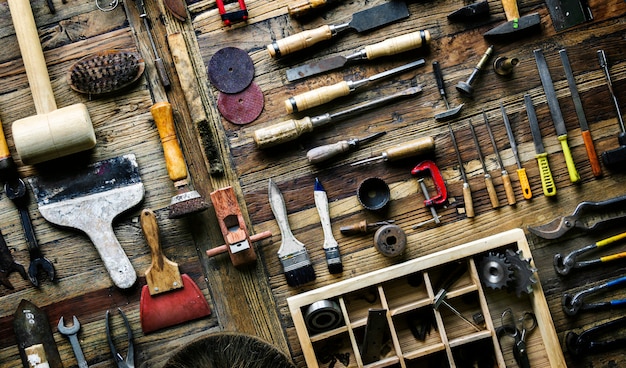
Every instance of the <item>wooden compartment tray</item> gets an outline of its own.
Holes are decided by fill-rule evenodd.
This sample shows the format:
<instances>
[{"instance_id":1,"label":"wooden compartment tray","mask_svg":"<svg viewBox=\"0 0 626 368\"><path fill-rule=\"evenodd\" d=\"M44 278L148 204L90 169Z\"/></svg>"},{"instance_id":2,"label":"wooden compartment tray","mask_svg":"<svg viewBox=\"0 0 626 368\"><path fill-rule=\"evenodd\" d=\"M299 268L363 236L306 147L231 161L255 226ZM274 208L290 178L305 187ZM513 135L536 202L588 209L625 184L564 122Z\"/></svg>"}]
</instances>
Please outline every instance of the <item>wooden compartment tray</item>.
<instances>
[{"instance_id":1,"label":"wooden compartment tray","mask_svg":"<svg viewBox=\"0 0 626 368\"><path fill-rule=\"evenodd\" d=\"M459 356L474 351L491 355L496 367L516 366L512 351L512 339L501 347L495 329L502 324L500 316L504 309L511 308L516 315L528 311L534 313L537 321L536 329L528 334L526 341L531 367L566 367L565 361L538 275L533 275L537 280L530 294L524 294L520 297L507 291L486 288L481 284L476 260L486 254L507 249L518 251L526 258L532 257L523 229L514 229L494 235L316 289L288 298L287 302L308 368L317 368L329 361L329 354L340 355L349 362L348 367L440 367L442 361L456 368ZM370 359L365 365L361 351L370 310L384 310L386 318L386 345L378 359ZM445 300L470 321L475 314L484 316L484 323L478 329L456 315L445 305L434 308L437 281L449 271L445 266L467 262L465 273L450 286ZM343 319L338 326L322 332L309 331L305 319L308 307L319 301L327 301ZM409 325L413 314L432 318L434 326L423 341L415 337Z\"/></svg>"}]
</instances>

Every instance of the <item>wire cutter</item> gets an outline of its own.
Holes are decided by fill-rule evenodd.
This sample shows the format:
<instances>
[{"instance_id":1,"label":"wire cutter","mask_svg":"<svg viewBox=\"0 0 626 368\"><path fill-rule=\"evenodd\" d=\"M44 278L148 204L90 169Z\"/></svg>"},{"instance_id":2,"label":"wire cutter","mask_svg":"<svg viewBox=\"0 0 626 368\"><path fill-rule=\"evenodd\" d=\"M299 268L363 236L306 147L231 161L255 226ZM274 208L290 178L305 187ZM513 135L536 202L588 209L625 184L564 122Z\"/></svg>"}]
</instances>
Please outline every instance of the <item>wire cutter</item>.
<instances>
[{"instance_id":1,"label":"wire cutter","mask_svg":"<svg viewBox=\"0 0 626 368\"><path fill-rule=\"evenodd\" d=\"M562 298L562 306L566 315L575 316L579 311L605 308L622 306L626 306L626 299L617 299L608 301L604 301L592 303L585 303L584 299L587 295L598 292L604 289L615 287L626 283L626 275L581 291L573 295L565 293Z\"/></svg>"},{"instance_id":2,"label":"wire cutter","mask_svg":"<svg viewBox=\"0 0 626 368\"><path fill-rule=\"evenodd\" d=\"M530 368L530 364L525 340L527 335L537 326L537 321L534 313L528 312L524 312L518 320L516 318L511 308L507 308L502 313L501 317L502 325L495 330L499 340L505 336L514 337L513 353L515 360L520 368Z\"/></svg>"},{"instance_id":3,"label":"wire cutter","mask_svg":"<svg viewBox=\"0 0 626 368\"><path fill-rule=\"evenodd\" d=\"M109 319L110 313L108 309L106 312L106 332L110 350L114 360L115 360L118 368L135 368L134 355L133 335L127 318L123 312L119 307L118 310L124 320L124 324L127 331L128 344L127 355L125 359L118 353L113 342L111 334L110 327Z\"/></svg>"},{"instance_id":4,"label":"wire cutter","mask_svg":"<svg viewBox=\"0 0 626 368\"><path fill-rule=\"evenodd\" d=\"M595 264L607 262L619 259L626 257L626 252L622 252L604 256L589 260L578 260L579 256L585 253L601 247L606 246L626 238L626 232L604 239L570 252L568 255L564 256L560 253L555 254L553 262L555 270L559 275L567 275L573 269L587 267Z\"/></svg>"}]
</instances>

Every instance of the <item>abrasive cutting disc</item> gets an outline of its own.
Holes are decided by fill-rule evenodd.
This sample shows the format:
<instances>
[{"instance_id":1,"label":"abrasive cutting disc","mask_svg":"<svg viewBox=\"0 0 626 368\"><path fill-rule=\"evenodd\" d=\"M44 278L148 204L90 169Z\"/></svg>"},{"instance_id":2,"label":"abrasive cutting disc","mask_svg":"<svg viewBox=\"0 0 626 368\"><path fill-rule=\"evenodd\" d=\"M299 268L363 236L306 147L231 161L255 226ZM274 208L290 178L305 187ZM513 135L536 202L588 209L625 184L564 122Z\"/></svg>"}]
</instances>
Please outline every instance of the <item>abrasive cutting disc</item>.
<instances>
[{"instance_id":1,"label":"abrasive cutting disc","mask_svg":"<svg viewBox=\"0 0 626 368\"><path fill-rule=\"evenodd\" d=\"M251 82L249 86L239 93L230 94L224 93L220 93L218 97L218 109L224 118L234 124L241 125L249 123L255 120L261 113L264 107L264 95L257 83Z\"/></svg>"},{"instance_id":2,"label":"abrasive cutting disc","mask_svg":"<svg viewBox=\"0 0 626 368\"><path fill-rule=\"evenodd\" d=\"M245 51L235 47L226 47L217 51L211 58L208 65L208 73L211 83L220 91L226 93L238 93L244 90L251 82L254 76L254 68L253 61Z\"/></svg>"}]
</instances>

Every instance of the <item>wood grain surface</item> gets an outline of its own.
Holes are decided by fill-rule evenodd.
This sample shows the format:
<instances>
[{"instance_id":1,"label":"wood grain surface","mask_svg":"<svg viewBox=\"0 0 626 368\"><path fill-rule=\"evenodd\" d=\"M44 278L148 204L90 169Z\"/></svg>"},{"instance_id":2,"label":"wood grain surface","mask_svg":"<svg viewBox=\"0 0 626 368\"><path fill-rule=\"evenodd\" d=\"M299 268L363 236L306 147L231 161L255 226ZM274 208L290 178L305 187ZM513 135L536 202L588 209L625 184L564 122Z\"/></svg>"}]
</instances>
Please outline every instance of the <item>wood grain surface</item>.
<instances>
[{"instance_id":1,"label":"wood grain surface","mask_svg":"<svg viewBox=\"0 0 626 368\"><path fill-rule=\"evenodd\" d=\"M142 235L138 217L144 207L156 212L164 254L199 285L213 311L210 317L145 335L139 324L139 297L146 278L126 292L114 287L93 245L85 235L52 225L42 218L32 197L29 210L43 254L53 262L59 277L57 284L43 279L38 289L14 273L10 278L14 291L0 286L0 366L21 367L12 325L13 315L21 299L30 299L47 313L65 366L77 366L69 341L55 329L59 318L77 316L81 324L80 341L90 367L115 367L106 340L104 318L106 310L120 307L129 318L133 330L137 367L160 367L179 348L200 337L225 329L257 336L291 355L298 368L306 366L286 303L290 296L517 227L525 230L561 344L567 332L586 329L623 314L619 309L581 315L575 318L565 316L560 305L563 292L575 292L622 275L625 264L620 261L580 271L566 277L557 276L551 262L555 252L567 252L624 230L624 224L585 234L574 230L555 241L542 240L525 229L571 213L579 202L603 200L626 194L624 172L604 167L601 179L593 176L558 51L566 48L598 154L617 147L618 122L596 51L603 48L608 56L616 98L626 110L626 2L619 0L588 0L594 20L556 34L544 0L518 0L520 14L540 13L540 32L525 38L494 42L494 56L517 57L520 61L509 78L496 75L490 65L477 77L473 99L462 97L453 86L466 80L490 43L481 34L506 21L501 0L489 0L490 18L468 23L450 23L445 15L469 3L455 0L408 1L409 18L364 34L348 31L309 50L273 60L265 47L273 40L316 27L348 21L355 12L380 4L383 0L338 1L299 19L288 16L288 1L246 0L250 20L224 27L214 0L188 1L189 18L182 23L170 15L160 0L146 1L146 12L159 56L163 59L173 87L163 89L154 67L155 56L135 1L121 2L113 12L99 12L93 0L53 0L57 11L51 15L44 0L33 0L32 6L58 107L82 102L87 106L98 140L95 148L85 153L33 166L23 164L14 149L11 123L36 114L6 1L0 3L0 115L7 142L23 179L53 170L56 165L77 165L129 153L136 154L146 191L143 203L115 220L114 231L140 277L150 265L150 250ZM169 201L176 191L168 176L159 137L149 110L158 101L169 101L173 106L177 133L187 164L191 186L208 200L210 192L232 184L251 235L270 230L274 236L255 245L259 258L254 268L235 270L226 254L208 259L205 250L224 244L213 207L203 213L176 220L167 219ZM258 119L244 127L229 123L217 112L218 91L209 83L207 64L216 51L229 46L241 48L252 58L255 69L254 81L264 93L265 107ZM73 92L65 77L75 60L104 49L138 50L146 62L145 76L129 89L110 97L94 98ZM285 120L334 112L401 90L417 82L424 90L415 97L337 121L308 133L294 142L263 150L254 147L253 130ZM339 70L290 83L284 72L289 68L336 55L346 55L390 37L425 29L431 33L430 45L403 54L350 64ZM268 178L276 182L284 195L292 231L306 246L317 275L316 281L298 288L288 287L277 254L281 236L267 201ZM286 115L282 102L289 97L344 80L358 80L421 58L426 59L426 66L371 85L302 114ZM566 124L574 160L582 179L579 184L571 184L531 51L543 48ZM374 221L392 219L407 233L407 251L399 258L386 258L374 249L371 235L341 236L338 227L363 220ZM446 123L435 122L434 115L446 109L436 87L431 65L436 59L441 65L450 106L466 105L452 123L472 190L476 217L468 220L463 212L462 180ZM442 224L411 227L432 217L411 169L424 158L434 159L441 171L449 194L449 205L437 209ZM322 246L323 234L313 200L313 185L317 176L327 192L334 235L339 243L344 269L342 275L329 275ZM527 92L533 98L558 194L552 198L543 197L523 96ZM0 229L16 261L27 267L29 258L18 212L4 194L0 198ZM424 136L432 136L436 146L433 155L353 167L350 163L379 154L393 145ZM198 105L188 106L184 89L189 77L180 78L168 44L168 34L182 34L206 118L197 119ZM386 136L322 165L312 166L305 153L313 147L386 130ZM371 213L360 206L355 191L362 179L376 176L386 181L392 192L387 212ZM524 201L515 172L517 168L500 115L500 102L506 107L534 196ZM626 365L622 349L579 359L564 351L569 367L614 367ZM502 159L510 175L518 203L508 207L500 172L482 117L482 110L488 115ZM480 163L467 123L472 120L502 207L493 209L489 200ZM119 317L113 326L118 350L126 354L125 333ZM624 290L614 290L597 298L625 297ZM226 2L227 12L238 9L237 2ZM427 178L426 183L433 196L433 182ZM623 250L624 244L616 244L611 250Z\"/></svg>"}]
</instances>

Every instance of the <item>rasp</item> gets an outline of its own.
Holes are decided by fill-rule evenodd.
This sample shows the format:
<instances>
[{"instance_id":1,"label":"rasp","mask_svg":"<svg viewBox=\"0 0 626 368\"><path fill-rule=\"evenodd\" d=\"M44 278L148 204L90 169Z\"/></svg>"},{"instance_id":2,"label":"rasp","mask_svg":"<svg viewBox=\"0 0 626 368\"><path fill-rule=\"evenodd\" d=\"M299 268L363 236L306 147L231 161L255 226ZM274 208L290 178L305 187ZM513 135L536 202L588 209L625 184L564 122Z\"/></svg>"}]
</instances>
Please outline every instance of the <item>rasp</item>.
<instances>
[{"instance_id":1,"label":"rasp","mask_svg":"<svg viewBox=\"0 0 626 368\"><path fill-rule=\"evenodd\" d=\"M542 142L541 132L533 104L532 100L529 94L524 94L524 100L532 135L539 169L544 196L554 196L556 193L556 186L553 179L547 158L547 154Z\"/></svg>"}]
</instances>

